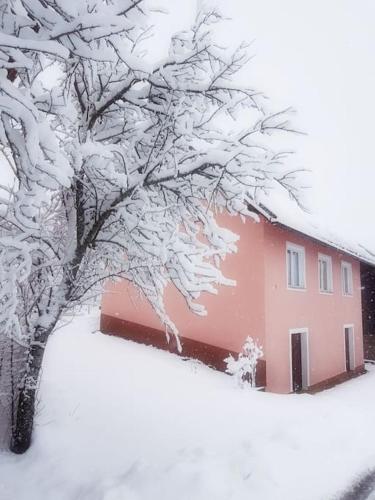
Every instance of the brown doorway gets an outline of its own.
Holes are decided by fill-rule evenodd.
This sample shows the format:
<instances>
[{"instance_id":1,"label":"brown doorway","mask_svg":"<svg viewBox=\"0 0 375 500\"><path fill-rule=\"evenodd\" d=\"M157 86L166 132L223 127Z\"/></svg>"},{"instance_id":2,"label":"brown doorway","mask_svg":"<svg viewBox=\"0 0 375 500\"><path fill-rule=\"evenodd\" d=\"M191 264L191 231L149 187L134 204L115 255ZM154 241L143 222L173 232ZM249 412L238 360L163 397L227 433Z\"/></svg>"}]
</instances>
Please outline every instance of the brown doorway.
<instances>
[{"instance_id":1,"label":"brown doorway","mask_svg":"<svg viewBox=\"0 0 375 500\"><path fill-rule=\"evenodd\" d=\"M300 331L298 330L292 330L290 337L290 349L291 371L291 388L292 392L300 392L308 387L308 337L307 330Z\"/></svg>"},{"instance_id":2,"label":"brown doorway","mask_svg":"<svg viewBox=\"0 0 375 500\"><path fill-rule=\"evenodd\" d=\"M351 325L345 325L344 328L345 355L345 367L347 372L351 371L353 370L355 365L354 360L354 335L353 326Z\"/></svg>"},{"instance_id":3,"label":"brown doorway","mask_svg":"<svg viewBox=\"0 0 375 500\"><path fill-rule=\"evenodd\" d=\"M291 345L292 359L292 386L293 392L298 392L302 390L302 348L301 333L297 333L292 335Z\"/></svg>"}]
</instances>

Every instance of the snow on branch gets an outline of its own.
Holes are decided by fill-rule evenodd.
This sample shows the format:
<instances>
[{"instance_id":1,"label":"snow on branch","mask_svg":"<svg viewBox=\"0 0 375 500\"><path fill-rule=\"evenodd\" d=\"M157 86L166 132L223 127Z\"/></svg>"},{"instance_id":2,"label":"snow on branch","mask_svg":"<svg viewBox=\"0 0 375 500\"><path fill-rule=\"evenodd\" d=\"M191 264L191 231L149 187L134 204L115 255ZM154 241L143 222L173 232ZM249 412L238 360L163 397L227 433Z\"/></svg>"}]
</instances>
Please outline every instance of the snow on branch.
<instances>
[{"instance_id":1,"label":"snow on branch","mask_svg":"<svg viewBox=\"0 0 375 500\"><path fill-rule=\"evenodd\" d=\"M147 297L169 332L177 333L164 307L163 292L168 283L177 288L193 311L204 316L206 312L199 300L201 293L216 293L217 286L235 284L220 271L220 262L228 254L236 252L237 236L217 224L216 217L219 212L256 217L247 208L259 190L285 189L298 200L295 176L286 166L287 156L270 148L266 138L273 133L294 131L289 122L289 111L278 113L267 110L261 91L236 86L236 75L248 60L245 43L232 53L217 45L212 37L211 26L223 19L216 10L199 13L191 29L175 34L171 39L169 51L161 61L147 61L143 53L151 35L147 7L142 0L115 2L44 0L0 0L0 140L3 156L8 159L14 173L13 189L0 198L1 213L5 215L0 225L0 271L4 277L0 286L0 302L11 309L11 320L22 338L44 337L64 310L76 306L100 290L107 278L129 280ZM54 73L54 80L47 82L46 70ZM22 270L22 262L27 262L27 272ZM19 246L10 245L10 241L19 241Z\"/></svg>"}]
</instances>

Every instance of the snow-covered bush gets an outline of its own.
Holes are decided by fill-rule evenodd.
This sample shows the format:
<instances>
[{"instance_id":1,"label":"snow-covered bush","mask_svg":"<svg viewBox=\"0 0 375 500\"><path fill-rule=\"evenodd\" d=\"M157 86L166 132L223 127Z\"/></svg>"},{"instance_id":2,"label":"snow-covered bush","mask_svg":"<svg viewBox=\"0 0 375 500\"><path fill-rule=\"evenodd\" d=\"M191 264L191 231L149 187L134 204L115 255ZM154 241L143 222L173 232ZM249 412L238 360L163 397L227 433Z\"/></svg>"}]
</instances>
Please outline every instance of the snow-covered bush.
<instances>
[{"instance_id":1,"label":"snow-covered bush","mask_svg":"<svg viewBox=\"0 0 375 500\"><path fill-rule=\"evenodd\" d=\"M226 372L234 376L239 386L242 387L246 386L255 387L256 383L256 369L258 360L263 356L263 351L261 346L252 337L248 336L243 347L242 352L240 352L237 359L236 359L231 355L224 360L227 365Z\"/></svg>"}]
</instances>

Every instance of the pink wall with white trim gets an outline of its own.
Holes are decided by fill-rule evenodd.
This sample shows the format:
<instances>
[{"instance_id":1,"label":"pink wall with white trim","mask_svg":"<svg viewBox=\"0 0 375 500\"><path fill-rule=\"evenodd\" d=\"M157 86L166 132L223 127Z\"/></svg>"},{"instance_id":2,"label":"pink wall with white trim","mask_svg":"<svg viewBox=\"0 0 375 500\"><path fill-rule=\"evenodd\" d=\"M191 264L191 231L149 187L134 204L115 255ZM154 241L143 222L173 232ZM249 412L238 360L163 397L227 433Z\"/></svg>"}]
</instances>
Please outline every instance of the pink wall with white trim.
<instances>
[{"instance_id":1,"label":"pink wall with white trim","mask_svg":"<svg viewBox=\"0 0 375 500\"><path fill-rule=\"evenodd\" d=\"M248 334L258 339L264 348L267 373L267 390L287 394L291 389L289 329L309 328L310 386L345 371L344 324L353 324L355 337L355 366L363 365L362 319L361 306L360 266L358 261L333 249L291 230L270 223L263 219L259 224L249 219L244 224L239 217L221 216L219 222L241 236L238 246L238 254L228 256L222 265L222 270L227 277L237 280L237 287L219 287L219 295L204 294L201 301L206 307L209 315L200 318L189 311L183 299L172 287L168 287L165 300L168 313L179 329L181 336L233 351L239 352ZM124 281L116 284L108 284L102 300L102 310L104 314L158 329L162 329L159 319L145 300L141 298L133 286ZM304 246L306 258L306 290L288 290L286 270L286 241ZM333 294L323 294L319 292L318 273L318 252L331 256L333 265ZM353 297L344 297L341 290L341 259L352 263L353 273Z\"/></svg>"},{"instance_id":2,"label":"pink wall with white trim","mask_svg":"<svg viewBox=\"0 0 375 500\"><path fill-rule=\"evenodd\" d=\"M345 373L344 324L353 324L355 339L355 366L363 365L363 350L361 300L360 266L358 261L331 248L318 243L291 230L266 223L264 243L265 257L265 318L267 365L267 391L289 393L291 389L290 362L290 344L289 329L308 328L310 386L344 372ZM287 288L286 260L286 246L287 242L305 247L306 290L293 290ZM333 294L319 293L318 256L319 252L332 257L333 283ZM342 295L341 276L341 260L352 263L353 277L353 296Z\"/></svg>"}]
</instances>

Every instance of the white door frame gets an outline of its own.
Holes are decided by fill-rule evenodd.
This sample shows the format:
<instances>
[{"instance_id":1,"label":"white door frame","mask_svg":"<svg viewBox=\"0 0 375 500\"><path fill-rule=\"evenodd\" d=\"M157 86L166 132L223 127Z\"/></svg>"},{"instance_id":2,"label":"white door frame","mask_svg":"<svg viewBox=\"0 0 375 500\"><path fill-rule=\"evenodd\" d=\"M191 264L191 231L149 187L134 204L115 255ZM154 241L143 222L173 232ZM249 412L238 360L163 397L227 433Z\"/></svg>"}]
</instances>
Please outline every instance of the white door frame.
<instances>
[{"instance_id":1,"label":"white door frame","mask_svg":"<svg viewBox=\"0 0 375 500\"><path fill-rule=\"evenodd\" d=\"M302 388L307 389L310 385L310 367L309 344L309 330L306 326L302 328L297 328L289 329L289 360L290 382L290 392L293 392L293 384L292 361L292 335L297 333L301 334L301 343L302 373Z\"/></svg>"},{"instance_id":2,"label":"white door frame","mask_svg":"<svg viewBox=\"0 0 375 500\"><path fill-rule=\"evenodd\" d=\"M345 372L347 371L346 368L346 349L345 334L345 330L348 329L350 333L349 334L349 362L350 370L354 370L355 366L355 343L354 328L354 324L344 324L343 328L344 342L344 362Z\"/></svg>"}]
</instances>

